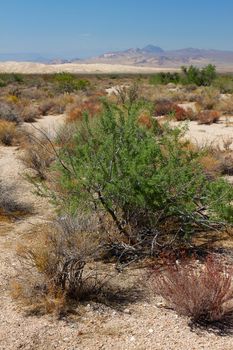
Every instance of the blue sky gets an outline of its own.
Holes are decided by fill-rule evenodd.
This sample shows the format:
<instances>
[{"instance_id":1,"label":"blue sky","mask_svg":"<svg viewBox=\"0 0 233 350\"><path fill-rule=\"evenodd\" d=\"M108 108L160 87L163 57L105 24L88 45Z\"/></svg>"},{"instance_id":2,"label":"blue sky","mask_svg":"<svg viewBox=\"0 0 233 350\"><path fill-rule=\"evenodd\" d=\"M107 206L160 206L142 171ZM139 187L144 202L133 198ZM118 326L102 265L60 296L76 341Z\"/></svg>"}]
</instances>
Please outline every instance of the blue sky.
<instances>
[{"instance_id":1,"label":"blue sky","mask_svg":"<svg viewBox=\"0 0 233 350\"><path fill-rule=\"evenodd\" d=\"M166 49L171 49L188 47L211 48L233 50L233 0L10 0L0 0L0 53L36 52L45 55L68 57L81 57L99 54L107 51L124 49L131 47L142 47L148 44L158 45Z\"/></svg>"}]
</instances>

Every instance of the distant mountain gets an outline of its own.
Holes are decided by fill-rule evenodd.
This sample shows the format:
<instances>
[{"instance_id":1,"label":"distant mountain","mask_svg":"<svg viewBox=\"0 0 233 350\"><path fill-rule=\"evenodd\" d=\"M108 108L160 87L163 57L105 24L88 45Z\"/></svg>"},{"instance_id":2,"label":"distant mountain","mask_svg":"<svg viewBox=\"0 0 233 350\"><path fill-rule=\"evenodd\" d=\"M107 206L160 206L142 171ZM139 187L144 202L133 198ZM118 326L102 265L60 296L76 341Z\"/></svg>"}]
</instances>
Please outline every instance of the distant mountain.
<instances>
[{"instance_id":1,"label":"distant mountain","mask_svg":"<svg viewBox=\"0 0 233 350\"><path fill-rule=\"evenodd\" d=\"M57 58L47 57L41 55L37 53L7 53L1 54L0 52L0 62L12 61L21 62L33 62L49 64L62 64L81 61L77 58L73 59L75 60L70 60L61 58Z\"/></svg>"},{"instance_id":2,"label":"distant mountain","mask_svg":"<svg viewBox=\"0 0 233 350\"><path fill-rule=\"evenodd\" d=\"M209 50L194 48L188 48L173 50L163 50L161 47L150 44L142 48L130 48L125 50L108 52L96 57L92 57L88 59L81 59L77 58L70 60L64 59L57 57L58 58L45 57L36 53L22 53L0 54L0 62L8 61L29 62L36 62L56 65L74 63L72 64L92 63L115 64L137 66L135 67L162 68L172 68L176 69L181 67L183 65L193 65L201 67L210 63L215 65L219 69L232 71L233 67L233 51Z\"/></svg>"},{"instance_id":3,"label":"distant mountain","mask_svg":"<svg viewBox=\"0 0 233 350\"><path fill-rule=\"evenodd\" d=\"M164 51L161 47L152 45L149 45L145 46L145 47L141 49L141 51L149 54L162 54Z\"/></svg>"},{"instance_id":4,"label":"distant mountain","mask_svg":"<svg viewBox=\"0 0 233 350\"><path fill-rule=\"evenodd\" d=\"M219 68L233 67L233 51L209 50L194 48L186 48L182 49L165 51L160 47L152 45L148 45L142 48L131 48L126 50L114 52L109 52L97 57L85 61L89 63L100 63L119 64L154 67L163 67L178 68L183 65L193 65L201 67L209 63L216 65Z\"/></svg>"},{"instance_id":5,"label":"distant mountain","mask_svg":"<svg viewBox=\"0 0 233 350\"><path fill-rule=\"evenodd\" d=\"M9 61L25 62L26 61L31 62L35 62L48 63L50 60L50 58L41 56L40 54L36 53L0 53L0 62Z\"/></svg>"}]
</instances>

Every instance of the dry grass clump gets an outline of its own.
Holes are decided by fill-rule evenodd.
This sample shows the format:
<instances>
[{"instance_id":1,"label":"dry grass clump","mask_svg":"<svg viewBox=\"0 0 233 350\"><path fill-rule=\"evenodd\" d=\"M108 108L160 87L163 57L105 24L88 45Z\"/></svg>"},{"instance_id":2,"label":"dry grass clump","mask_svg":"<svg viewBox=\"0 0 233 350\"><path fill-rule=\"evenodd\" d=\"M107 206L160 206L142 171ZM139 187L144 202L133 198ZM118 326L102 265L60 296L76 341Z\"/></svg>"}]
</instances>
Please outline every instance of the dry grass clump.
<instances>
[{"instance_id":1,"label":"dry grass clump","mask_svg":"<svg viewBox=\"0 0 233 350\"><path fill-rule=\"evenodd\" d=\"M210 254L201 262L193 257L192 258L184 257L178 260L173 259L165 261L162 267L155 267L152 271L152 287L155 293L163 297L169 305L179 314L190 317L193 323L207 326L214 327L221 331L227 331L233 327L233 266L227 259L219 255Z\"/></svg>"},{"instance_id":2,"label":"dry grass clump","mask_svg":"<svg viewBox=\"0 0 233 350\"><path fill-rule=\"evenodd\" d=\"M214 143L207 144L198 149L203 153L203 157L200 158L200 162L202 165L205 171L211 178L216 177L220 175L226 175L230 176L233 175L233 152L232 147L233 141L232 137L227 139L223 140L223 146L212 144Z\"/></svg>"},{"instance_id":3,"label":"dry grass clump","mask_svg":"<svg viewBox=\"0 0 233 350\"><path fill-rule=\"evenodd\" d=\"M56 152L53 144L48 139L44 137L38 138L29 137L26 144L25 143L24 152L21 158L27 170L33 171L30 173L30 177L33 176L40 180L46 180L47 178L48 169L56 158Z\"/></svg>"},{"instance_id":4,"label":"dry grass clump","mask_svg":"<svg viewBox=\"0 0 233 350\"><path fill-rule=\"evenodd\" d=\"M0 143L1 143L6 146L12 146L17 141L19 134L16 127L15 123L3 120L0 120Z\"/></svg>"},{"instance_id":5,"label":"dry grass clump","mask_svg":"<svg viewBox=\"0 0 233 350\"><path fill-rule=\"evenodd\" d=\"M213 155L209 153L210 154L206 153L203 157L200 158L200 163L203 167L205 173L209 179L213 179L217 177L221 174L222 170L221 167L221 163L219 159Z\"/></svg>"},{"instance_id":6,"label":"dry grass clump","mask_svg":"<svg viewBox=\"0 0 233 350\"><path fill-rule=\"evenodd\" d=\"M227 97L223 99L223 98L221 99L216 107L216 109L223 113L224 114L231 114L232 116L233 112L233 95L229 95L231 96L225 96Z\"/></svg>"},{"instance_id":7,"label":"dry grass clump","mask_svg":"<svg viewBox=\"0 0 233 350\"><path fill-rule=\"evenodd\" d=\"M99 257L100 236L98 233L99 225L97 217L81 214L75 220L70 217L62 217L50 224L40 226L28 242L19 246L17 252L22 266L22 270L17 279L12 286L12 296L18 299L42 312L64 312L70 300L86 300L97 295L111 274L106 272L106 268L98 268L98 263L94 261Z\"/></svg>"},{"instance_id":8,"label":"dry grass clump","mask_svg":"<svg viewBox=\"0 0 233 350\"><path fill-rule=\"evenodd\" d=\"M29 214L33 211L32 210L31 206L27 203L22 203L17 200L14 196L15 191L15 187L13 186L9 186L6 184L1 180L0 181L0 220L6 218L18 218L25 215Z\"/></svg>"},{"instance_id":9,"label":"dry grass clump","mask_svg":"<svg viewBox=\"0 0 233 350\"><path fill-rule=\"evenodd\" d=\"M0 120L4 120L10 122L20 123L22 120L20 117L19 112L14 104L10 103L2 102L1 100L0 105Z\"/></svg>"},{"instance_id":10,"label":"dry grass clump","mask_svg":"<svg viewBox=\"0 0 233 350\"><path fill-rule=\"evenodd\" d=\"M23 108L21 114L21 118L22 118L24 122L28 123L32 123L36 121L37 118L39 118L40 114L38 109L39 108L33 105L28 105Z\"/></svg>"},{"instance_id":11,"label":"dry grass clump","mask_svg":"<svg viewBox=\"0 0 233 350\"><path fill-rule=\"evenodd\" d=\"M44 116L49 115L53 115L65 113L64 112L67 104L70 103L70 99L67 98L62 95L54 97L46 99L41 102L39 106L39 110L40 114Z\"/></svg>"},{"instance_id":12,"label":"dry grass clump","mask_svg":"<svg viewBox=\"0 0 233 350\"><path fill-rule=\"evenodd\" d=\"M217 123L219 120L221 115L219 111L213 110L204 110L199 113L197 118L198 120L198 124L205 124L209 125L213 123Z\"/></svg>"},{"instance_id":13,"label":"dry grass clump","mask_svg":"<svg viewBox=\"0 0 233 350\"><path fill-rule=\"evenodd\" d=\"M196 93L191 93L187 94L186 99L187 101L192 102L196 102L200 105L202 109L206 110L210 110L215 109L218 104L220 99L220 95L219 90L215 89L211 87L200 87L194 92Z\"/></svg>"}]
</instances>

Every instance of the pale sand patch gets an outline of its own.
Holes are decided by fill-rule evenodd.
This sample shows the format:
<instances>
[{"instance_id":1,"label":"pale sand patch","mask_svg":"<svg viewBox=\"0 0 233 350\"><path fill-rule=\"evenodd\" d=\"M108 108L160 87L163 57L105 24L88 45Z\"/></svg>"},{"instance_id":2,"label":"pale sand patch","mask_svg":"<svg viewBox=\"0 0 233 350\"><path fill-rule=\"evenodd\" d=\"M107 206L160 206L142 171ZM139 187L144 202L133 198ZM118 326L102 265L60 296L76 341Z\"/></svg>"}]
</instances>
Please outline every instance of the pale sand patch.
<instances>
[{"instance_id":1,"label":"pale sand patch","mask_svg":"<svg viewBox=\"0 0 233 350\"><path fill-rule=\"evenodd\" d=\"M0 72L5 73L11 73L34 74L45 74L62 72L79 73L81 74L104 73L154 73L162 71L179 71L179 68L159 67L145 67L115 64L107 64L97 63L93 64L78 63L56 64L48 64L28 62L15 62L0 62Z\"/></svg>"},{"instance_id":2,"label":"pale sand patch","mask_svg":"<svg viewBox=\"0 0 233 350\"><path fill-rule=\"evenodd\" d=\"M194 143L200 146L210 145L211 144L216 146L218 145L222 149L224 145L224 141L232 140L232 143L230 147L233 151L233 117L228 117L226 118L222 117L219 122L209 125L199 125L196 121L184 122L172 122L172 125L178 126L181 125L187 125L187 131L185 137L189 139Z\"/></svg>"}]
</instances>

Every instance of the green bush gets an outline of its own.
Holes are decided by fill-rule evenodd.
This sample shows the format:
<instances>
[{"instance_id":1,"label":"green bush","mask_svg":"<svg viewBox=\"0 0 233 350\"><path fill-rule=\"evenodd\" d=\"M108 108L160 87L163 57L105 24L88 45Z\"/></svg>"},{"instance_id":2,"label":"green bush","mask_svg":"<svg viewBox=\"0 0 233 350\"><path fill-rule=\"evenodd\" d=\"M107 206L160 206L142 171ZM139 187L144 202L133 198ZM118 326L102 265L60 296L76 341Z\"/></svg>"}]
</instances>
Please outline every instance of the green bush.
<instances>
[{"instance_id":1,"label":"green bush","mask_svg":"<svg viewBox=\"0 0 233 350\"><path fill-rule=\"evenodd\" d=\"M59 91L63 93L70 93L79 90L85 90L90 86L90 82L87 80L82 79L78 79L73 75L72 74L63 72L64 73L60 73L56 74L55 73L54 80L57 85Z\"/></svg>"},{"instance_id":2,"label":"green bush","mask_svg":"<svg viewBox=\"0 0 233 350\"><path fill-rule=\"evenodd\" d=\"M214 82L217 77L216 68L210 64L200 69L194 66L185 67L185 66L181 67L182 73L180 74L176 72L174 73L168 72L164 72L158 73L154 75L150 78L149 82L154 85L161 84L166 84L170 83L179 84L190 85L194 84L198 86L210 86Z\"/></svg>"},{"instance_id":3,"label":"green bush","mask_svg":"<svg viewBox=\"0 0 233 350\"><path fill-rule=\"evenodd\" d=\"M169 83L171 83L178 84L180 81L180 77L179 73L161 72L156 74L152 76L151 75L149 82L153 85L155 85L160 84L165 85Z\"/></svg>"},{"instance_id":4,"label":"green bush","mask_svg":"<svg viewBox=\"0 0 233 350\"><path fill-rule=\"evenodd\" d=\"M210 64L201 69L191 65L190 67L181 67L183 75L181 78L181 82L184 84L195 84L198 86L210 86L216 78L217 77L216 68L216 67Z\"/></svg>"},{"instance_id":5,"label":"green bush","mask_svg":"<svg viewBox=\"0 0 233 350\"><path fill-rule=\"evenodd\" d=\"M150 107L138 102L128 106L118 107L112 104L104 103L104 112L100 118L90 118L86 113L84 119L74 127L73 136L69 143L61 148L57 168L59 175L60 186L66 191L64 206L74 213L78 210L104 212L110 215L117 229L132 243L140 242L144 248L149 240L150 247L154 238L159 239L172 234L181 239L189 236L197 231L214 228L220 222L233 222L233 188L223 180L209 182L199 162L199 154L189 149L186 143L182 142L183 130L176 128L172 129L167 125L161 127L152 117L149 124L139 117L147 110L148 116Z\"/></svg>"},{"instance_id":6,"label":"green bush","mask_svg":"<svg viewBox=\"0 0 233 350\"><path fill-rule=\"evenodd\" d=\"M221 75L215 80L213 85L220 90L221 93L233 93L233 76L229 75Z\"/></svg>"}]
</instances>

